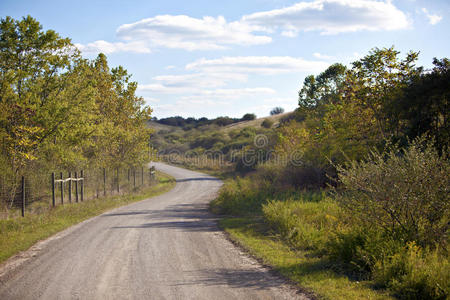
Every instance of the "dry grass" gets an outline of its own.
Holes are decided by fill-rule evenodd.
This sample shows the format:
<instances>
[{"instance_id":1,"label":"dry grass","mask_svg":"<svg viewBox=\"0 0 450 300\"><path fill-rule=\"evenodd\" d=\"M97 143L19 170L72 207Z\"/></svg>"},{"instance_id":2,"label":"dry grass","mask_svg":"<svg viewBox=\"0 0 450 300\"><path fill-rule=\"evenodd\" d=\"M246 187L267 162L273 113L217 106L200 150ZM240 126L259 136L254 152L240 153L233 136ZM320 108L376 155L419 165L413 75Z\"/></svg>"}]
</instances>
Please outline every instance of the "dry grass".
<instances>
[{"instance_id":1,"label":"dry grass","mask_svg":"<svg viewBox=\"0 0 450 300\"><path fill-rule=\"evenodd\" d=\"M286 117L293 113L292 112L288 112L286 113L264 117L249 121L244 121L228 125L223 127L222 130L223 131L227 132L231 130L240 129L247 127L254 127L259 128L264 120L268 119L274 122L273 126L276 127L279 125L279 121L284 117Z\"/></svg>"}]
</instances>

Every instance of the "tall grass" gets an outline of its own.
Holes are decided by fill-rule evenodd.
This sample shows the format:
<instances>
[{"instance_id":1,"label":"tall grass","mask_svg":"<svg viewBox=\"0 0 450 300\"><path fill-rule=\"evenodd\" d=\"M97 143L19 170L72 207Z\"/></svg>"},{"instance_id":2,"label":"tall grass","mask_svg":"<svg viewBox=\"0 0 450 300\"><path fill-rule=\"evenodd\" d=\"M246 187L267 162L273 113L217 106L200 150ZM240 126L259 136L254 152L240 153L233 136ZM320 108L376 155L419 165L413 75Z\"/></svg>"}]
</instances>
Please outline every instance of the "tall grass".
<instances>
[{"instance_id":1,"label":"tall grass","mask_svg":"<svg viewBox=\"0 0 450 300\"><path fill-rule=\"evenodd\" d=\"M327 241L333 233L336 226L339 226L339 217L341 212L337 204L323 193L305 193L296 198L292 197L284 201L271 201L263 205L263 215L266 223L295 249L307 249L316 250L321 253L325 252Z\"/></svg>"},{"instance_id":2,"label":"tall grass","mask_svg":"<svg viewBox=\"0 0 450 300\"><path fill-rule=\"evenodd\" d=\"M347 181L341 186L343 193L308 192L285 188L266 176L255 175L226 181L219 196L211 205L212 212L249 218L256 216L261 218L269 229L268 236L275 234L291 249L324 259L329 262L329 267L339 273L368 283L374 287L386 288L401 299L447 299L450 295L450 272L447 245L448 232L445 225L448 219L448 195L441 192L446 189L444 182L449 175L441 172L449 165L445 158L439 158L434 151L423 152L413 148L401 155L395 154L379 154L384 158L373 162L367 161L362 165L350 166L343 175L350 174L355 186L346 186ZM392 205L401 204L405 199L398 201L390 198L389 192L393 191L394 197L400 197L394 186L400 186L408 192L404 195L421 202L410 216L426 221L417 224L412 221L411 226L424 226L410 231L387 230L385 226L387 217L369 205L373 203L377 209L380 203L370 198L379 194L364 190L365 186L377 186L372 180L383 180L386 187L381 193L386 196ZM429 179L421 179L419 172L426 176L432 171L432 165L439 176L434 185L416 184L408 190L407 185L418 181L423 183ZM414 206L392 206L399 210L394 212L406 212ZM370 177L369 173L376 174L377 167L382 169L385 175ZM369 218L382 215L382 224ZM366 175L361 177L362 183L358 181L358 170ZM357 193L364 193L364 197L358 200ZM423 232L431 232L435 234L428 237ZM349 206L350 201L361 206ZM399 223L393 223L391 228L397 228ZM425 205L437 201L439 205ZM392 165L388 165L390 156L393 160ZM418 214L418 209L423 209L423 215ZM436 207L445 209L436 213ZM416 236L404 233L417 232ZM357 201L369 201L365 204ZM401 223L404 227L410 223ZM352 189L357 192L349 193ZM344 200L348 196L353 198ZM440 218L433 221L436 216Z\"/></svg>"}]
</instances>

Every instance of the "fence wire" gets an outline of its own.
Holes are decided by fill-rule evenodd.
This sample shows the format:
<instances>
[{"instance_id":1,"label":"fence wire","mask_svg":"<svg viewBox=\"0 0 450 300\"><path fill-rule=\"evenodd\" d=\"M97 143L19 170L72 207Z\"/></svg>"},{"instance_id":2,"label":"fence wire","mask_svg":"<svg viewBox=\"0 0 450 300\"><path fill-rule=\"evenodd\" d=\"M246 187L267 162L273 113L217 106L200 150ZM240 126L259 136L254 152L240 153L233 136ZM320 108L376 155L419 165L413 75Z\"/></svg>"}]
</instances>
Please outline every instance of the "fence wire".
<instances>
[{"instance_id":1,"label":"fence wire","mask_svg":"<svg viewBox=\"0 0 450 300\"><path fill-rule=\"evenodd\" d=\"M55 180L54 190L55 198L55 206L64 204L84 201L111 196L127 194L151 185L155 182L154 170L146 167L131 169L118 168L96 169L62 172L62 178L65 182L61 183L61 172L54 172ZM23 199L25 199L25 213L38 213L49 209L53 206L52 179L52 173L40 174L31 173L24 175L24 190L22 187L22 181L21 177L14 179L10 177L0 175L0 202L2 214L0 216L2 218L20 215L23 205ZM83 173L83 180L68 180L68 178L82 178L81 173Z\"/></svg>"}]
</instances>

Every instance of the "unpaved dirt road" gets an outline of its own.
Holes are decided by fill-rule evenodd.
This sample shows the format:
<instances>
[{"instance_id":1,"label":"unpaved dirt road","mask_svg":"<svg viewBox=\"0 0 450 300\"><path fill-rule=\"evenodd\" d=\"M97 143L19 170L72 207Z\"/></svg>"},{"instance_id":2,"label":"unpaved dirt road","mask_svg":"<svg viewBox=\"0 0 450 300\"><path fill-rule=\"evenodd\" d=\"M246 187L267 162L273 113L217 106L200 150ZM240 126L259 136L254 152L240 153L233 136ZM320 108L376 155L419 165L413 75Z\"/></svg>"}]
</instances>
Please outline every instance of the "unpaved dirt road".
<instances>
[{"instance_id":1,"label":"unpaved dirt road","mask_svg":"<svg viewBox=\"0 0 450 300\"><path fill-rule=\"evenodd\" d=\"M217 227L215 217L207 212L207 205L217 194L221 181L204 174L162 164L155 162L156 168L177 178L177 186L168 193L111 211L75 226L33 247L28 251L9 261L0 268L0 299L224 299L306 299L302 295L236 248Z\"/></svg>"}]
</instances>

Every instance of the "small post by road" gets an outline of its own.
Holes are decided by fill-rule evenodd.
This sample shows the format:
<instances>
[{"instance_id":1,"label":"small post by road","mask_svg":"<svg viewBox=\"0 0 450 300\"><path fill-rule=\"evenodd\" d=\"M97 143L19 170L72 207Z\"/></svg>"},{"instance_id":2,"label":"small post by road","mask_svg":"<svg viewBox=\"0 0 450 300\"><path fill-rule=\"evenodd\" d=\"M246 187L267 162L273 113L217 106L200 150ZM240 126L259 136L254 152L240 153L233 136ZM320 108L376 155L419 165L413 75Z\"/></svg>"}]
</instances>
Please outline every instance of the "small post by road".
<instances>
[{"instance_id":1,"label":"small post by road","mask_svg":"<svg viewBox=\"0 0 450 300\"><path fill-rule=\"evenodd\" d=\"M133 169L133 185L135 189L136 187L136 172L134 168Z\"/></svg>"},{"instance_id":2,"label":"small post by road","mask_svg":"<svg viewBox=\"0 0 450 300\"><path fill-rule=\"evenodd\" d=\"M106 168L103 168L103 191L104 189L103 193L105 197L106 195Z\"/></svg>"},{"instance_id":3,"label":"small post by road","mask_svg":"<svg viewBox=\"0 0 450 300\"><path fill-rule=\"evenodd\" d=\"M83 201L84 195L84 183L85 179L83 174L83 170L81 170L80 173L81 179L82 177L81 181L81 185L80 187L81 193L81 201Z\"/></svg>"},{"instance_id":4,"label":"small post by road","mask_svg":"<svg viewBox=\"0 0 450 300\"><path fill-rule=\"evenodd\" d=\"M61 194L61 204L63 204L64 198L64 187L63 174L64 173L60 172L61 186L60 184Z\"/></svg>"},{"instance_id":5,"label":"small post by road","mask_svg":"<svg viewBox=\"0 0 450 300\"><path fill-rule=\"evenodd\" d=\"M145 185L144 184L144 167L141 167L141 186Z\"/></svg>"},{"instance_id":6,"label":"small post by road","mask_svg":"<svg viewBox=\"0 0 450 300\"><path fill-rule=\"evenodd\" d=\"M68 198L70 204L72 201L72 181L71 172L69 172L68 175L69 179L68 190Z\"/></svg>"},{"instance_id":7,"label":"small post by road","mask_svg":"<svg viewBox=\"0 0 450 300\"><path fill-rule=\"evenodd\" d=\"M25 204L26 206L25 201L25 178L26 177L22 176L22 180L21 184L22 190L21 196L22 200L22 205L21 209L22 217L24 217L25 213Z\"/></svg>"},{"instance_id":8,"label":"small post by road","mask_svg":"<svg viewBox=\"0 0 450 300\"><path fill-rule=\"evenodd\" d=\"M55 207L55 174L53 171L51 177L52 193L52 206Z\"/></svg>"},{"instance_id":9,"label":"small post by road","mask_svg":"<svg viewBox=\"0 0 450 300\"><path fill-rule=\"evenodd\" d=\"M79 199L78 192L78 178L77 173L76 171L74 177L75 175L75 200L77 204Z\"/></svg>"},{"instance_id":10,"label":"small post by road","mask_svg":"<svg viewBox=\"0 0 450 300\"><path fill-rule=\"evenodd\" d=\"M119 168L117 168L117 193L120 194L120 183L119 179L120 177Z\"/></svg>"}]
</instances>

